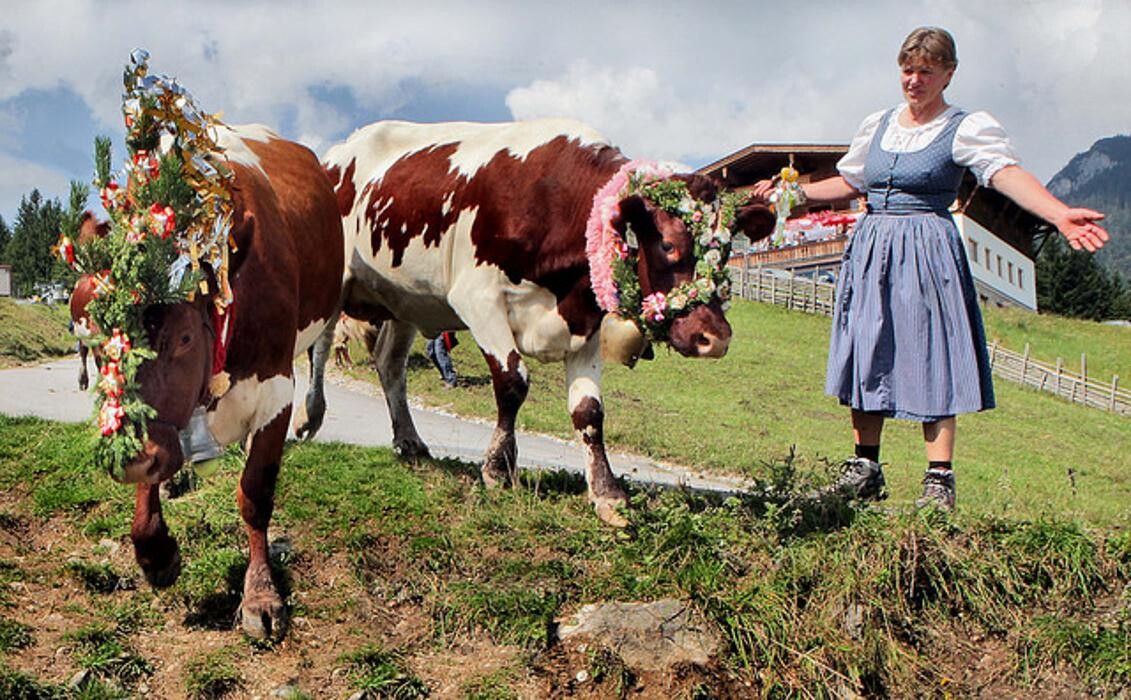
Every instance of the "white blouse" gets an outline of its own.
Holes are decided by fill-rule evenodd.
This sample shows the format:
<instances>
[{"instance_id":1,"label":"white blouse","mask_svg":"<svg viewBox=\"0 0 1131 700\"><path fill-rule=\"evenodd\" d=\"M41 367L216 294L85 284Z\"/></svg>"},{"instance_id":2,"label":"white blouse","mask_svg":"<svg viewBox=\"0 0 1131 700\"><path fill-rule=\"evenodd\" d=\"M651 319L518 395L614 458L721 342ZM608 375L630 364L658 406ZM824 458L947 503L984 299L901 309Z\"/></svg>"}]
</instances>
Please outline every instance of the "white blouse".
<instances>
[{"instance_id":1,"label":"white blouse","mask_svg":"<svg viewBox=\"0 0 1131 700\"><path fill-rule=\"evenodd\" d=\"M970 169L982 186L989 186L990 179L1002 168L1020 163L1007 134L999 122L985 110L966 114L957 128L952 148L954 162ZM908 107L903 103L895 109L880 144L883 149L891 152L904 153L922 150L944 129L949 119L959 107L951 106L927 124L915 127L900 126L898 117ZM886 110L881 110L864 118L846 154L837 164L838 171L850 185L860 192L866 191L867 187L863 174L865 164L872 141Z\"/></svg>"}]
</instances>

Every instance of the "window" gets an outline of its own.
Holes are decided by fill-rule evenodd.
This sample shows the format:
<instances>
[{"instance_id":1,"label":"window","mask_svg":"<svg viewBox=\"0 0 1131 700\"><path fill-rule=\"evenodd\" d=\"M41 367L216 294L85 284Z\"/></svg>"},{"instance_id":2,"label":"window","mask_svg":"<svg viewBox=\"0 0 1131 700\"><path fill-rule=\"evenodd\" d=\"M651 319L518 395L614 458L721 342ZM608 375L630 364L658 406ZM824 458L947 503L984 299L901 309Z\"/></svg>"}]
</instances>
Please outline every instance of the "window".
<instances>
[{"instance_id":1,"label":"window","mask_svg":"<svg viewBox=\"0 0 1131 700\"><path fill-rule=\"evenodd\" d=\"M977 241L971 238L967 240L969 251L969 256L972 261L977 262L978 258L978 246Z\"/></svg>"},{"instance_id":2,"label":"window","mask_svg":"<svg viewBox=\"0 0 1131 700\"><path fill-rule=\"evenodd\" d=\"M1023 276L1023 269L1019 267L1017 271L1017 284L1019 288L1024 289Z\"/></svg>"},{"instance_id":3,"label":"window","mask_svg":"<svg viewBox=\"0 0 1131 700\"><path fill-rule=\"evenodd\" d=\"M1002 277L1002 259L1001 255L996 255L996 268L998 278Z\"/></svg>"},{"instance_id":4,"label":"window","mask_svg":"<svg viewBox=\"0 0 1131 700\"><path fill-rule=\"evenodd\" d=\"M987 247L984 251L984 266L987 270L991 270L991 252Z\"/></svg>"},{"instance_id":5,"label":"window","mask_svg":"<svg viewBox=\"0 0 1131 700\"><path fill-rule=\"evenodd\" d=\"M1014 267L1012 262L1008 262L1008 280L1010 284L1013 284L1014 278Z\"/></svg>"}]
</instances>

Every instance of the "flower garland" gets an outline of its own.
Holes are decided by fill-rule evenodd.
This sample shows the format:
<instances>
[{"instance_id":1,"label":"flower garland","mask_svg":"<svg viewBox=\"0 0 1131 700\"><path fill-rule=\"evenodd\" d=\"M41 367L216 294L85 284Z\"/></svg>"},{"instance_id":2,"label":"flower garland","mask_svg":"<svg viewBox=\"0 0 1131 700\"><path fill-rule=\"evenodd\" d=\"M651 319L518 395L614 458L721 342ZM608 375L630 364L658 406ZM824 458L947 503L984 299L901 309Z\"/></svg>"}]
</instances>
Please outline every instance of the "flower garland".
<instances>
[{"instance_id":1,"label":"flower garland","mask_svg":"<svg viewBox=\"0 0 1131 700\"><path fill-rule=\"evenodd\" d=\"M774 189L768 199L775 209L776 217L775 229L770 238L772 247L780 247L785 240L786 223L794 209L805 206L807 198L799 183L799 172L793 168L793 156L791 155L789 165L781 168L780 172L776 180Z\"/></svg>"},{"instance_id":2,"label":"flower garland","mask_svg":"<svg viewBox=\"0 0 1131 700\"><path fill-rule=\"evenodd\" d=\"M586 231L587 251L592 286L599 305L603 310L631 320L654 341L667 341L672 320L698 306L719 299L724 309L729 306L730 280L726 267L730 254L733 227L737 210L745 197L725 191L716 202L706 203L692 197L684 181L671 178L672 170L649 161L631 161L623 166L595 195ZM680 284L666 293L657 291L642 299L637 270L638 241L629 226L623 239L613 225L622 199L637 193L683 221L693 240L695 273L693 281Z\"/></svg>"},{"instance_id":3,"label":"flower garland","mask_svg":"<svg viewBox=\"0 0 1131 700\"><path fill-rule=\"evenodd\" d=\"M191 96L171 78L148 75L148 53L140 49L133 52L124 74L123 112L128 154L123 170L124 188L110 174L110 139L95 139L96 188L111 221L108 234L75 243L88 186L72 182L71 209L55 252L75 270L91 277L94 293L86 309L95 327L109 334L89 339L87 344L100 345L105 359L96 387L95 413L99 436L94 451L95 462L119 478L124 477L124 466L140 452L147 437L146 422L157 413L143 401L136 371L144 361L156 357L142 322L148 306L183 302L209 290L201 265L207 263L215 274L220 292L213 297L215 312L222 315L233 299L228 279L228 255L236 249L230 238L231 218L230 175L214 135L218 117L200 111Z\"/></svg>"}]
</instances>

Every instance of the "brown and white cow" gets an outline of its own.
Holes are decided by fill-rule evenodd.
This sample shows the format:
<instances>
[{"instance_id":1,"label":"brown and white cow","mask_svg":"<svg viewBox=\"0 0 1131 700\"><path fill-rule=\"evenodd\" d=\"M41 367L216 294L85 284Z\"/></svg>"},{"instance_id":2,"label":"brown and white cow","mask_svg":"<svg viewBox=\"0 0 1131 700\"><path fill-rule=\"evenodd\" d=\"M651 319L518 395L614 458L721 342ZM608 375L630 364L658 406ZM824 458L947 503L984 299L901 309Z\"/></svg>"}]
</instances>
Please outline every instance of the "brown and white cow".
<instances>
[{"instance_id":1,"label":"brown and white cow","mask_svg":"<svg viewBox=\"0 0 1131 700\"><path fill-rule=\"evenodd\" d=\"M85 341L93 335L97 335L101 332L92 322L85 308L94 297L94 287L93 278L88 274L82 274L76 282L69 299L69 308L71 317L70 328L77 341L77 349L80 361L79 388L85 391L89 385L89 377L87 365L88 354L92 354L97 370L101 366L98 348L88 348ZM108 230L108 223L97 221L90 212L83 212L77 241L81 244L89 242L92 238L105 236Z\"/></svg>"},{"instance_id":2,"label":"brown and white cow","mask_svg":"<svg viewBox=\"0 0 1131 700\"><path fill-rule=\"evenodd\" d=\"M294 356L310 347L337 316L343 269L341 225L332 188L316 156L303 146L283 140L262 126L220 127L218 141L233 172L233 236L237 250L232 254L229 276L234 293L229 335L213 320L211 299L199 294L193 302L147 308L145 320L150 345L159 355L141 366L138 376L144 399L158 414L148 422L148 440L138 457L125 467L124 481L137 483L135 516L131 532L136 557L148 580L159 587L173 584L180 572L180 551L162 517L158 485L175 474L185 461L179 436L197 405L207 406L207 424L220 445L245 441L247 457L236 496L249 538L250 559L245 578L241 611L244 630L257 637L281 634L285 610L270 575L267 528L272 514L275 486L292 409ZM230 375L231 387L216 400L208 392L214 356L224 356L223 370ZM217 353L216 339L227 339L222 353Z\"/></svg>"},{"instance_id":3,"label":"brown and white cow","mask_svg":"<svg viewBox=\"0 0 1131 700\"><path fill-rule=\"evenodd\" d=\"M528 392L528 372L522 356L565 362L569 414L586 450L589 497L601 519L613 524L625 524L615 509L628 499L609 468L603 440L603 410L599 389L602 365L599 332L604 315L591 288L586 248L586 225L596 194L628 160L590 128L570 120L541 120L501 124L383 122L364 127L328 152L324 161L335 187L346 240L347 272L343 290L344 311L357 318L386 319L375 355L393 424L395 450L408 457L429 454L415 428L406 402L406 359L417 330L430 337L451 329L469 329L490 367L498 409L496 429L480 471L488 487L513 478L516 458L515 418ZM619 230L631 227L640 243L638 270L642 294L665 291L694 278L693 243L683 221L637 195L620 201ZM720 357L726 353L732 331L717 300L678 317L670 327L670 345L687 357ZM774 219L763 205L741 208L737 224L753 239L768 234ZM706 176L678 175L697 199L713 203L720 192Z\"/></svg>"}]
</instances>

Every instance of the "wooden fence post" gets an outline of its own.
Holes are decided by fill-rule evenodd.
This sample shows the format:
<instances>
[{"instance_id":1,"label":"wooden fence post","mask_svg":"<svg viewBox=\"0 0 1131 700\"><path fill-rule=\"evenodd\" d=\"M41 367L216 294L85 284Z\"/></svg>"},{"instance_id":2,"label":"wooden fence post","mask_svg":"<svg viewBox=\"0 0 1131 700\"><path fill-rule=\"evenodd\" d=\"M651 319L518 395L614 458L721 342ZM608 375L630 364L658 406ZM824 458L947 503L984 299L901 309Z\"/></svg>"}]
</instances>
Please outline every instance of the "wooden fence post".
<instances>
[{"instance_id":1,"label":"wooden fence post","mask_svg":"<svg viewBox=\"0 0 1131 700\"><path fill-rule=\"evenodd\" d=\"M1057 356L1056 369L1056 373L1055 392L1057 396L1061 396L1062 393L1061 388L1061 379L1063 372L1063 358Z\"/></svg>"},{"instance_id":2,"label":"wooden fence post","mask_svg":"<svg viewBox=\"0 0 1131 700\"><path fill-rule=\"evenodd\" d=\"M1116 409L1116 395L1118 383L1119 376L1114 374L1112 381L1111 388L1111 392L1109 406L1109 410L1114 413Z\"/></svg>"},{"instance_id":3,"label":"wooden fence post","mask_svg":"<svg viewBox=\"0 0 1131 700\"><path fill-rule=\"evenodd\" d=\"M1087 404L1087 368L1086 353L1081 353L1081 403L1086 406Z\"/></svg>"},{"instance_id":4,"label":"wooden fence post","mask_svg":"<svg viewBox=\"0 0 1131 700\"><path fill-rule=\"evenodd\" d=\"M991 345L990 360L991 368L998 366L996 360L998 344L999 341L995 339Z\"/></svg>"},{"instance_id":5,"label":"wooden fence post","mask_svg":"<svg viewBox=\"0 0 1131 700\"><path fill-rule=\"evenodd\" d=\"M1021 378L1020 383L1024 385L1026 383L1027 375L1026 377L1030 358L1030 344L1026 342L1022 359Z\"/></svg>"}]
</instances>

